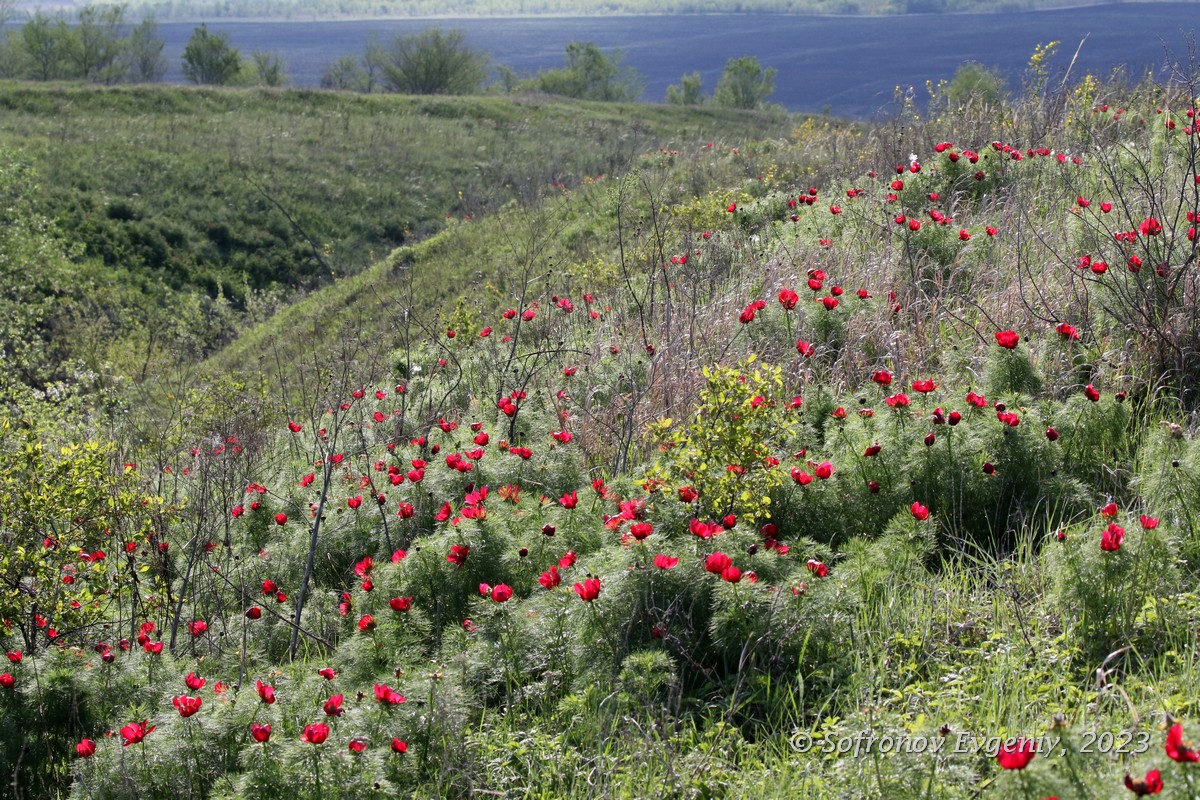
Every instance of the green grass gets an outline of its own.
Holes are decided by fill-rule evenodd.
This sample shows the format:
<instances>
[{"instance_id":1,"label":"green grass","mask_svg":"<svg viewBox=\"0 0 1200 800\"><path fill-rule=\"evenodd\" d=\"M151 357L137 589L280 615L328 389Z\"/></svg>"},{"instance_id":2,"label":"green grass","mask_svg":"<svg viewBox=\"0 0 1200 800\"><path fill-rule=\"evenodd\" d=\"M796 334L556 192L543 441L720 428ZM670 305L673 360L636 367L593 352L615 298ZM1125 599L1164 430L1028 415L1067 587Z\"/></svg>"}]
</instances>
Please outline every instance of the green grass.
<instances>
[{"instance_id":1,"label":"green grass","mask_svg":"<svg viewBox=\"0 0 1200 800\"><path fill-rule=\"evenodd\" d=\"M302 90L213 90L172 87L108 88L9 84L0 92L0 146L23 150L42 178L43 204L87 254L180 288L199 286L212 293L219 282L228 293L272 287L312 288L333 277L356 273L397 245L435 233L447 219L486 215L512 200L531 200L556 181L575 186L582 179L624 169L634 156L650 148L704 140L720 142L785 132L787 118L659 107L640 108L539 99L362 96Z\"/></svg>"},{"instance_id":2,"label":"green grass","mask_svg":"<svg viewBox=\"0 0 1200 800\"><path fill-rule=\"evenodd\" d=\"M414 244L466 220L485 220L509 204L526 205L542 196L623 170L646 150L781 135L790 130L790 117L665 107L583 103L544 98L419 98L292 90L215 90L161 86L112 88L5 83L0 91L0 151L34 168L37 185L26 190L30 211L51 218L75 261L100 264L85 270L122 288L97 299L87 316L111 324L109 353L74 352L95 369L103 359L119 365L130 352L151 353L157 365L162 342L192 340L194 354L207 354L290 299L361 272L385 259L394 246ZM117 373L144 374L144 358L116 367Z\"/></svg>"}]
</instances>

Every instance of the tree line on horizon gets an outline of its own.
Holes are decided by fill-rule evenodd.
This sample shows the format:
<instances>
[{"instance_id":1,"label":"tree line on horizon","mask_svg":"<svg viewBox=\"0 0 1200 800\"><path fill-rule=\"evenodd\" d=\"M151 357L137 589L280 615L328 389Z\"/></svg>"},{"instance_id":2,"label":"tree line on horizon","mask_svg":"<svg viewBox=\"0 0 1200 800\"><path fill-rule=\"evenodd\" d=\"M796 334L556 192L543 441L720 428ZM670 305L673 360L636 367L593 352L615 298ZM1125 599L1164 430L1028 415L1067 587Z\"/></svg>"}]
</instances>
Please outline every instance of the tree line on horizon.
<instances>
[{"instance_id":1,"label":"tree line on horizon","mask_svg":"<svg viewBox=\"0 0 1200 800\"><path fill-rule=\"evenodd\" d=\"M8 28L16 16L13 0L0 0L0 78L36 80L81 80L104 84L155 82L161 80L167 71L167 63L163 55L164 41L158 36L156 19L148 16L135 25L128 23L125 6L89 5L80 9L73 23L63 15L51 16L39 10L34 13L18 28Z\"/></svg>"},{"instance_id":2,"label":"tree line on horizon","mask_svg":"<svg viewBox=\"0 0 1200 800\"><path fill-rule=\"evenodd\" d=\"M151 14L160 19L243 18L309 18L564 15L584 16L622 14L704 14L727 13L884 15L911 13L939 13L969 11L1002 11L1025 10L1056 5L1050 0L605 0L599 3L589 0L131 0L130 6L140 13Z\"/></svg>"},{"instance_id":3,"label":"tree line on horizon","mask_svg":"<svg viewBox=\"0 0 1200 800\"><path fill-rule=\"evenodd\" d=\"M464 31L433 27L412 35L400 35L387 44L372 36L360 57L346 55L327 66L320 87L331 90L432 95L532 92L603 102L632 102L641 99L644 81L636 69L622 63L621 51L602 51L594 42L569 42L563 66L522 77L509 67L497 65L492 76L490 55L469 46ZM106 84L160 82L168 69L154 17L143 18L135 27L126 21L126 6L85 6L72 25L64 14L52 17L38 10L21 27L5 32L13 6L0 0L0 78L35 80L78 80ZM184 49L181 66L184 77L197 85L249 85L282 86L288 82L285 65L279 54L257 51L245 59L226 33L210 32L206 24L197 25ZM667 102L679 105L698 105L707 101L722 107L749 109L762 107L774 91L775 68L764 68L753 55L730 59L710 98L703 94L699 72L683 75L679 85L668 87Z\"/></svg>"},{"instance_id":4,"label":"tree line on horizon","mask_svg":"<svg viewBox=\"0 0 1200 800\"><path fill-rule=\"evenodd\" d=\"M480 94L487 89L490 56L468 46L463 31L431 28L416 34L398 36L389 47L376 39L369 40L360 59L347 55L330 64L321 80L321 88L365 92L385 90L409 94ZM492 85L504 93L534 92L601 102L631 102L642 98L643 78L634 68L623 64L621 51L604 52L593 42L573 41L566 46L564 66L523 77L504 65L496 67L497 79ZM698 105L708 100L718 106L745 109L760 108L774 91L775 68L764 68L754 56L731 58L710 99L703 94L699 72L683 76L680 85L668 87L667 102L678 105Z\"/></svg>"}]
</instances>

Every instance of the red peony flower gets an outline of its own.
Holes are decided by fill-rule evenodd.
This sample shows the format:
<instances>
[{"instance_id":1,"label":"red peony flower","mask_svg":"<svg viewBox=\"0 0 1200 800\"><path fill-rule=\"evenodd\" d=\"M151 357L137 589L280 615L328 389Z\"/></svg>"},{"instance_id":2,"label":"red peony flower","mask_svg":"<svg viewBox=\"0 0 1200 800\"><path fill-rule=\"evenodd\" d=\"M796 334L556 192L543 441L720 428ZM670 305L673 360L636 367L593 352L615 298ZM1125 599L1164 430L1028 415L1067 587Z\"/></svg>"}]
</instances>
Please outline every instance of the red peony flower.
<instances>
[{"instance_id":1,"label":"red peony flower","mask_svg":"<svg viewBox=\"0 0 1200 800\"><path fill-rule=\"evenodd\" d=\"M657 554L654 559L654 563L657 568L664 570L672 569L678 564L679 560L677 557L674 557L663 554Z\"/></svg>"},{"instance_id":2,"label":"red peony flower","mask_svg":"<svg viewBox=\"0 0 1200 800\"><path fill-rule=\"evenodd\" d=\"M799 485L808 485L813 479L813 475L797 468L793 468L790 473L794 482Z\"/></svg>"},{"instance_id":3,"label":"red peony flower","mask_svg":"<svg viewBox=\"0 0 1200 800\"><path fill-rule=\"evenodd\" d=\"M1056 329L1057 333L1065 339L1070 340L1078 339L1080 336L1076 327L1064 322L1057 324Z\"/></svg>"},{"instance_id":4,"label":"red peony flower","mask_svg":"<svg viewBox=\"0 0 1200 800\"><path fill-rule=\"evenodd\" d=\"M706 558L705 568L707 572L714 574L720 574L733 563L729 556L722 552L718 551L711 554Z\"/></svg>"},{"instance_id":5,"label":"red peony flower","mask_svg":"<svg viewBox=\"0 0 1200 800\"><path fill-rule=\"evenodd\" d=\"M1135 796L1143 796L1160 793L1164 787L1160 771L1156 769L1151 769L1142 779L1134 779L1130 774L1126 774L1124 780L1124 784L1129 791L1133 792Z\"/></svg>"},{"instance_id":6,"label":"red peony flower","mask_svg":"<svg viewBox=\"0 0 1200 800\"><path fill-rule=\"evenodd\" d=\"M470 549L468 545L460 545L456 544L451 546L450 552L447 556L447 561L456 564L459 568L464 564Z\"/></svg>"},{"instance_id":7,"label":"red peony flower","mask_svg":"<svg viewBox=\"0 0 1200 800\"><path fill-rule=\"evenodd\" d=\"M1154 217L1147 217L1139 226L1139 233L1143 236L1154 236L1159 235L1164 230L1160 220Z\"/></svg>"},{"instance_id":8,"label":"red peony flower","mask_svg":"<svg viewBox=\"0 0 1200 800\"><path fill-rule=\"evenodd\" d=\"M646 522L637 522L631 525L629 532L631 536L638 541L644 541L653 532L653 528L651 524Z\"/></svg>"},{"instance_id":9,"label":"red peony flower","mask_svg":"<svg viewBox=\"0 0 1200 800\"><path fill-rule=\"evenodd\" d=\"M539 584L548 590L555 588L561 584L561 576L556 565L551 565L548 570L542 573L538 578Z\"/></svg>"},{"instance_id":10,"label":"red peony flower","mask_svg":"<svg viewBox=\"0 0 1200 800\"><path fill-rule=\"evenodd\" d=\"M256 691L263 703L272 705L275 701L275 690L273 686L266 685L260 680L256 680Z\"/></svg>"},{"instance_id":11,"label":"red peony flower","mask_svg":"<svg viewBox=\"0 0 1200 800\"><path fill-rule=\"evenodd\" d=\"M185 695L174 697L172 702L174 706L178 711L181 717L186 718L198 712L202 704L202 699L199 697L193 697Z\"/></svg>"},{"instance_id":12,"label":"red peony flower","mask_svg":"<svg viewBox=\"0 0 1200 800\"><path fill-rule=\"evenodd\" d=\"M1165 743L1165 752L1172 760L1182 763L1191 763L1200 762L1200 756L1197 752L1194 745L1189 742L1184 742L1183 738L1182 723L1177 722L1169 729Z\"/></svg>"},{"instance_id":13,"label":"red peony flower","mask_svg":"<svg viewBox=\"0 0 1200 800\"><path fill-rule=\"evenodd\" d=\"M1025 768L1033 759L1037 749L1037 741L1033 739L1017 738L1002 745L996 756L998 764L1005 770L1020 770Z\"/></svg>"},{"instance_id":14,"label":"red peony flower","mask_svg":"<svg viewBox=\"0 0 1200 800\"><path fill-rule=\"evenodd\" d=\"M271 733L271 724L262 724L252 723L250 727L251 736L256 743L264 743L269 740Z\"/></svg>"},{"instance_id":15,"label":"red peony flower","mask_svg":"<svg viewBox=\"0 0 1200 800\"><path fill-rule=\"evenodd\" d=\"M1019 342L1019 334L1011 330L995 331L995 338L998 345L1006 349L1015 349Z\"/></svg>"},{"instance_id":16,"label":"red peony flower","mask_svg":"<svg viewBox=\"0 0 1200 800\"><path fill-rule=\"evenodd\" d=\"M301 736L301 741L315 745L323 744L327 739L330 731L329 726L321 723L306 725Z\"/></svg>"},{"instance_id":17,"label":"red peony flower","mask_svg":"<svg viewBox=\"0 0 1200 800\"><path fill-rule=\"evenodd\" d=\"M406 702L406 698L396 690L384 684L374 684L374 694L377 702L387 706L394 706Z\"/></svg>"},{"instance_id":18,"label":"red peony flower","mask_svg":"<svg viewBox=\"0 0 1200 800\"><path fill-rule=\"evenodd\" d=\"M96 750L96 743L92 740L84 737L75 747L76 751L79 757L84 758L89 758L95 754Z\"/></svg>"},{"instance_id":19,"label":"red peony flower","mask_svg":"<svg viewBox=\"0 0 1200 800\"><path fill-rule=\"evenodd\" d=\"M574 590L584 602L591 602L598 598L601 587L600 579L595 577L589 577L582 582L574 585Z\"/></svg>"},{"instance_id":20,"label":"red peony flower","mask_svg":"<svg viewBox=\"0 0 1200 800\"><path fill-rule=\"evenodd\" d=\"M1105 531L1103 532L1100 546L1102 550L1109 552L1115 552L1120 550L1122 544L1125 531L1121 526L1114 522L1109 524Z\"/></svg>"},{"instance_id":21,"label":"red peony flower","mask_svg":"<svg viewBox=\"0 0 1200 800\"><path fill-rule=\"evenodd\" d=\"M923 521L928 519L930 512L927 507L918 502L913 502L910 508L913 517L919 521Z\"/></svg>"},{"instance_id":22,"label":"red peony flower","mask_svg":"<svg viewBox=\"0 0 1200 800\"><path fill-rule=\"evenodd\" d=\"M121 728L120 733L122 740L122 746L126 747L133 744L141 743L148 734L157 728L154 726L146 727L147 720L144 720L139 723L130 723Z\"/></svg>"}]
</instances>

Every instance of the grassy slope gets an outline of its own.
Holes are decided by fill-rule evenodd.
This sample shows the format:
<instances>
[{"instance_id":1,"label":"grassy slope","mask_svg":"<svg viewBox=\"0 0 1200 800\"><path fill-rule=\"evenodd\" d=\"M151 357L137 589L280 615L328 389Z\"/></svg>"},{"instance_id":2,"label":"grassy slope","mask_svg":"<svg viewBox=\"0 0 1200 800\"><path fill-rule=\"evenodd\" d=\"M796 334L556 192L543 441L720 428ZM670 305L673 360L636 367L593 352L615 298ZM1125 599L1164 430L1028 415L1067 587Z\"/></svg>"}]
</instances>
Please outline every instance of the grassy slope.
<instances>
[{"instance_id":1,"label":"grassy slope","mask_svg":"<svg viewBox=\"0 0 1200 800\"><path fill-rule=\"evenodd\" d=\"M447 216L481 215L513 199L531 198L553 180L569 184L622 167L636 152L686 139L765 135L780 129L782 120L666 107L639 108L636 116L623 106L572 103L543 98L425 98L358 95L296 90L214 90L165 87L106 88L7 84L1 97L0 147L23 149L40 169L48 207L91 253L148 271L174 285L237 284L245 271L251 286L318 284L331 270L338 276L358 271L391 245L435 232ZM286 211L312 240L329 248L322 264L281 211ZM167 241L161 252L145 240L156 226Z\"/></svg>"},{"instance_id":2,"label":"grassy slope","mask_svg":"<svg viewBox=\"0 0 1200 800\"><path fill-rule=\"evenodd\" d=\"M201 351L220 344L247 323L243 308L262 318L292 291L318 288L334 278L359 273L397 245L419 241L445 228L448 219L484 218L511 202L528 203L555 185L566 189L625 168L637 154L663 146L784 134L791 124L787 117L668 107L578 103L542 97L423 98L291 90L221 90L159 86L114 88L9 84L0 93L0 150L14 151L36 168L41 185L34 202L88 258L103 260L116 282L140 292L142 308L99 309L118 321L113 338L130 340L107 357L119 363L121 351L146 352L180 314L169 310L165 321L147 322L192 293L232 299L234 317L218 313L189 321L187 335L202 340Z\"/></svg>"},{"instance_id":3,"label":"grassy slope","mask_svg":"<svg viewBox=\"0 0 1200 800\"><path fill-rule=\"evenodd\" d=\"M532 197L476 219L451 221L445 229L415 246L404 246L359 274L342 279L308 295L262 324L245 329L234 343L211 359L208 366L220 372L253 364L270 372L274 363L304 361L315 352L329 353L356 340L382 354L401 345L405 335L397 324L407 309L424 329L417 336L444 322L459 304L469 314L490 306L517 305L525 274L550 272L549 282L563 295L602 291L617 277L614 271L597 272L593 267L614 257L616 218L610 203L616 181L610 176L599 176L572 187L549 187L543 197ZM681 146L694 153L707 149L707 144L744 133L747 138L784 135L790 126L784 119L726 112L679 111L665 106L653 106L637 115L644 132L631 134L619 145L626 163L610 165L625 173L650 153ZM560 131L587 118L586 126L602 133L629 112L628 108L554 101L540 106L545 131ZM741 164L741 172L753 167Z\"/></svg>"}]
</instances>

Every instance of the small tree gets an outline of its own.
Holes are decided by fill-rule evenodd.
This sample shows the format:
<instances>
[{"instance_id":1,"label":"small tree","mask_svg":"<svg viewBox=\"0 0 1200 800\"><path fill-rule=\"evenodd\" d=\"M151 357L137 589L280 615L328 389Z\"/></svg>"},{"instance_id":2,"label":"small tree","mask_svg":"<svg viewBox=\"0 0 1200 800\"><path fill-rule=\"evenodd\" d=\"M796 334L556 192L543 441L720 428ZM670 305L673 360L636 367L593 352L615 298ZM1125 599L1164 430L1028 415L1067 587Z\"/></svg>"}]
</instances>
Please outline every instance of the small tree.
<instances>
[{"instance_id":1,"label":"small tree","mask_svg":"<svg viewBox=\"0 0 1200 800\"><path fill-rule=\"evenodd\" d=\"M8 21L15 15L16 0L0 0L0 76L5 78L16 77L19 73L20 40L17 32L4 33L4 28Z\"/></svg>"},{"instance_id":2,"label":"small tree","mask_svg":"<svg viewBox=\"0 0 1200 800\"><path fill-rule=\"evenodd\" d=\"M121 57L126 44L121 34L124 18L124 6L109 6L103 7L88 5L79 11L79 22L73 33L74 45L68 54L74 67L73 74L84 79L108 84L119 82L124 76L125 63Z\"/></svg>"},{"instance_id":3,"label":"small tree","mask_svg":"<svg viewBox=\"0 0 1200 800\"><path fill-rule=\"evenodd\" d=\"M464 31L454 30L447 32L435 28L413 35L398 36L383 66L384 81L392 91L410 94L475 94L480 92L487 73L488 56L467 46Z\"/></svg>"},{"instance_id":4,"label":"small tree","mask_svg":"<svg viewBox=\"0 0 1200 800\"><path fill-rule=\"evenodd\" d=\"M607 56L592 42L570 42L566 49L566 65L561 69L545 71L537 77L535 85L540 91L573 98L614 102L635 101L641 94L641 80L634 69L621 66L622 54L617 50Z\"/></svg>"},{"instance_id":5,"label":"small tree","mask_svg":"<svg viewBox=\"0 0 1200 800\"><path fill-rule=\"evenodd\" d=\"M738 109L756 109L776 90L774 81L778 71L774 68L763 69L755 56L744 56L727 62L713 95L713 104Z\"/></svg>"},{"instance_id":6,"label":"small tree","mask_svg":"<svg viewBox=\"0 0 1200 800\"><path fill-rule=\"evenodd\" d=\"M125 73L128 80L135 82L156 82L161 80L167 71L167 63L163 54L164 42L158 35L156 20L147 17L131 31L127 40L124 55L126 63Z\"/></svg>"},{"instance_id":7,"label":"small tree","mask_svg":"<svg viewBox=\"0 0 1200 800\"><path fill-rule=\"evenodd\" d=\"M371 34L368 38L361 61L361 68L363 83L362 90L370 94L378 89L385 73L385 68L388 61L388 53L386 48L380 43L375 35Z\"/></svg>"},{"instance_id":8,"label":"small tree","mask_svg":"<svg viewBox=\"0 0 1200 800\"><path fill-rule=\"evenodd\" d=\"M252 61L255 83L271 87L278 87L287 83L286 70L281 56L277 53L255 51L252 55Z\"/></svg>"},{"instance_id":9,"label":"small tree","mask_svg":"<svg viewBox=\"0 0 1200 800\"><path fill-rule=\"evenodd\" d=\"M239 51L230 45L228 34L209 34L206 24L202 24L195 29L184 50L183 61L183 73L192 83L222 85L230 83L238 76L241 69L242 61Z\"/></svg>"},{"instance_id":10,"label":"small tree","mask_svg":"<svg viewBox=\"0 0 1200 800\"><path fill-rule=\"evenodd\" d=\"M975 104L992 106L1002 104L1006 95L1006 82L998 72L991 70L976 62L968 62L959 66L954 77L945 87L942 93L949 107L953 109Z\"/></svg>"},{"instance_id":11,"label":"small tree","mask_svg":"<svg viewBox=\"0 0 1200 800\"><path fill-rule=\"evenodd\" d=\"M353 56L344 56L331 63L326 69L321 78L320 83L320 88L345 91L361 91L365 89L366 83L365 73L358 66L356 60Z\"/></svg>"},{"instance_id":12,"label":"small tree","mask_svg":"<svg viewBox=\"0 0 1200 800\"><path fill-rule=\"evenodd\" d=\"M695 72L682 76L680 84L669 86L667 90L667 99L670 104L687 106L698 105L704 101L704 97L701 92L702 80L699 72Z\"/></svg>"},{"instance_id":13,"label":"small tree","mask_svg":"<svg viewBox=\"0 0 1200 800\"><path fill-rule=\"evenodd\" d=\"M53 20L39 11L20 29L21 41L28 65L28 75L35 80L50 80L65 77L68 66L67 60L72 48L72 38L70 29L63 19Z\"/></svg>"}]
</instances>

